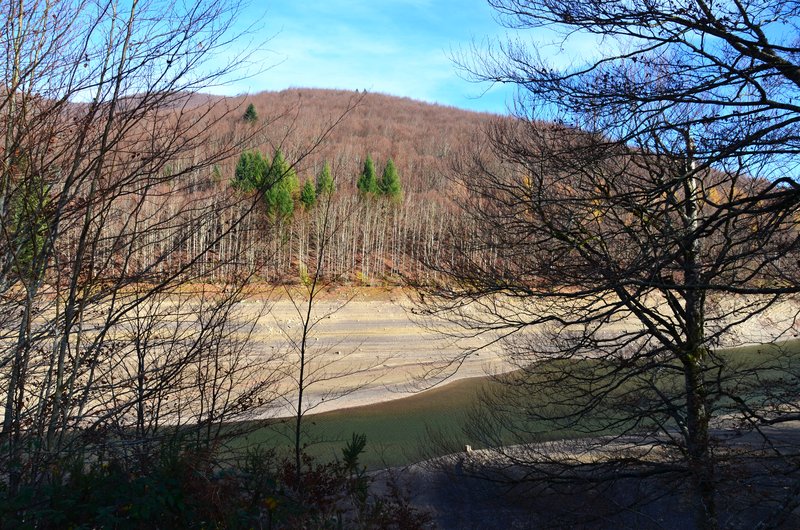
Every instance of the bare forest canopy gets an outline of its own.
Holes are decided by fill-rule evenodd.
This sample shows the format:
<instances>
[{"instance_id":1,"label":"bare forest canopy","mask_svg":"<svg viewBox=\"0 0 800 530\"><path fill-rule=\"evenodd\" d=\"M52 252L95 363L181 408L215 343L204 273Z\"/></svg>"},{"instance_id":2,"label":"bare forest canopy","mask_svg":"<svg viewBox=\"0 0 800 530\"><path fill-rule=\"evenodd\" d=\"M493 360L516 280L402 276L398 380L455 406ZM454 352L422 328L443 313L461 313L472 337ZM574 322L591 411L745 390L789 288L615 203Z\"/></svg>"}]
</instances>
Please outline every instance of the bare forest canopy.
<instances>
[{"instance_id":1,"label":"bare forest canopy","mask_svg":"<svg viewBox=\"0 0 800 530\"><path fill-rule=\"evenodd\" d=\"M173 123L176 131L188 122L198 135L191 149L176 149L175 156L164 161L158 196L131 202L159 232L139 242L132 261L147 271L153 281L181 269L191 257L190 275L203 281L219 282L248 273L265 282L296 283L315 260L320 239L319 222L324 208L335 231L323 258L324 277L341 283L395 283L408 274L428 274L419 263L439 258L446 223L457 209L452 201L453 185L446 177L457 152L474 141L497 116L378 94L316 89L292 89L230 98L190 92L174 93L136 128ZM97 261L111 279L123 264L115 263L115 242L131 214L117 201L118 211L104 223ZM237 167L244 156L256 156L268 165L275 165L277 152L283 161L261 185L236 185ZM358 190L367 157L374 163L376 189L371 194ZM306 196L319 193L319 176L325 166L333 185L329 201ZM396 181L390 198L380 188L390 161ZM188 210L203 213L188 223L172 222ZM224 154L215 160L206 160L205 150ZM67 255L79 238L65 239ZM138 149L124 145L123 150L136 158ZM137 107L136 97L123 100L126 106ZM276 204L282 192L290 206ZM170 224L182 232L170 234Z\"/></svg>"},{"instance_id":2,"label":"bare forest canopy","mask_svg":"<svg viewBox=\"0 0 800 530\"><path fill-rule=\"evenodd\" d=\"M445 228L444 223L456 209L451 202L453 186L446 177L455 154L481 133L494 116L379 94L324 90L294 89L276 93L265 92L232 100L242 105L252 105L259 115L258 121L273 120L249 145L269 158L279 146L297 174L299 186L316 179L325 164L329 164L337 192L333 195L331 213L337 232L325 255L325 275L341 281L377 282L398 280L399 276L419 272L420 252L436 259L442 250L437 244ZM261 254L274 260L261 266L266 280L297 280L301 264L314 261L308 253L314 249L314 237L308 224L309 212L295 208L295 214L278 228L273 222L267 249ZM358 183L367 157L373 159L379 180L389 159L395 163L403 193L392 202L370 200L359 194ZM342 114L355 103L354 107L310 156L298 161L298 157L333 118ZM219 172L224 176L233 175L235 160L229 159ZM234 129L255 126L246 119L232 124ZM295 192L295 203L300 201L299 192Z\"/></svg>"},{"instance_id":3,"label":"bare forest canopy","mask_svg":"<svg viewBox=\"0 0 800 530\"><path fill-rule=\"evenodd\" d=\"M332 472L343 479L333 489L364 499L352 489L366 439L354 435L339 465L320 475L304 455L304 415L363 386L330 389L346 379L397 367L393 362L314 340L350 299L325 300L321 294L332 285L407 282L417 288L416 313L437 322L460 351L434 366L421 363L428 376L445 375L488 348L499 348L524 377L502 381L511 391L484 398L488 414L465 428L500 458L485 476L543 500L548 524L584 527L539 494L562 492L581 505L619 479L658 480L658 499L680 499L669 510L687 513L698 529L716 530L752 511L753 527L797 527L800 489L796 433L785 446L773 428L798 428L798 354L782 347L747 364L725 354L719 346L797 338L800 288L800 187L796 177L800 148L800 91L797 2L781 0L722 2L522 0L489 0L499 22L514 30L556 29L565 40L600 37L604 45L571 67L557 68L526 40L499 43L458 63L476 81L510 84L518 88L513 117L479 114L365 92L296 89L234 97L206 96L258 57L258 42L236 55L237 43L254 35L231 35L248 12L246 0L88 2L15 0L0 3L0 71L0 389L4 403L0 442L0 521L46 529L62 497L90 475L109 478L97 492L163 471L174 482L170 445L200 467L183 484L221 486L194 498L224 500L214 452L251 427L237 421L286 405L293 415L293 459L273 461L259 452L238 485L258 476L289 488L276 504L272 485L256 484L226 497L235 504L252 497L247 526L272 526L272 511L303 512L314 488ZM549 440L553 432L586 434L555 452L535 444L505 452L506 431L522 444ZM250 294L269 284L280 285L293 321L278 322L273 305ZM648 517L649 494L642 481L616 507ZM258 348L262 317L275 320L287 348ZM394 340L385 350L409 359L409 345ZM449 470L482 474L463 458ZM176 528L224 517L196 515ZM371 319L367 341L385 333ZM149 488L128 490L119 507ZM758 442L743 444L726 434L753 436ZM121 526L88 518L85 527Z\"/></svg>"},{"instance_id":4,"label":"bare forest canopy","mask_svg":"<svg viewBox=\"0 0 800 530\"><path fill-rule=\"evenodd\" d=\"M297 88L228 98L188 90L121 98L116 102L117 156L103 171L122 175L107 184L110 193L121 181L130 185L103 215L93 264L96 281L115 281L122 269L137 271L135 281L160 281L177 272L201 282L225 282L244 275L269 283L298 283L321 261L322 276L333 282L367 284L399 283L409 279L426 282L439 277L437 270L457 261L463 252L482 256L482 269L527 282L549 281L541 271L520 270L521 262L501 256L499 233L479 249L466 249L480 229L463 208L480 199L480 181L469 190L454 176L474 163L514 183L530 181L531 170L512 156L502 161L486 140L487 132L508 146L524 146L533 130L563 139L549 148L567 158L592 136L575 128L569 135L564 125L528 122L369 92ZM15 202L30 209L28 222L42 239L47 235L47 206L61 201L78 216L83 207L81 190L71 198L59 194L58 149L41 149L50 159L36 160L35 149L17 158L18 174L37 173L15 192ZM31 97L24 104L54 121L35 136L40 145L70 149L80 116L93 112L91 103L66 103ZM66 223L55 245L68 262L79 244L80 222ZM733 190L722 184L707 186L709 205L718 197L764 186L742 174ZM565 187L565 200L571 196L570 187L584 185L558 176L562 168L553 168L554 185ZM646 153L633 145L621 158L633 161ZM156 174L141 187L135 181L142 172ZM727 180L709 169L710 182ZM550 268L556 282L562 281L558 266ZM120 247L128 248L128 257L120 260ZM157 159L149 160L145 153L160 151ZM21 229L18 237L31 239ZM171 150L158 147L168 141ZM318 252L325 238L325 253Z\"/></svg>"},{"instance_id":5,"label":"bare forest canopy","mask_svg":"<svg viewBox=\"0 0 800 530\"><path fill-rule=\"evenodd\" d=\"M434 197L447 195L444 174L448 169L448 157L482 133L484 127L497 116L375 93L300 88L274 92L266 92L230 99L230 104L241 105L242 113L250 103L257 109L259 123L269 121L262 134L253 139L249 146L270 154L279 146L290 163L336 117L353 104L358 103L331 132L317 150L299 163L296 169L300 176L316 176L325 161L332 165L339 189L353 191L365 157L370 154L380 169L389 158L393 159L402 178L404 190L412 195L433 192ZM232 114L229 124L234 129L244 128L248 124ZM231 159L225 169L231 173L236 160Z\"/></svg>"},{"instance_id":6,"label":"bare forest canopy","mask_svg":"<svg viewBox=\"0 0 800 530\"><path fill-rule=\"evenodd\" d=\"M157 135L173 136L174 148L158 159L157 186L132 187L125 192L141 195L126 206L118 199L103 221L94 264L98 277L117 278L121 267L137 267L146 273L136 280L158 281L179 270L200 281L223 282L247 274L269 283L297 283L317 262L323 217L332 231L322 259L322 276L335 282L364 284L397 283L410 278L428 282L441 264L454 262L478 229L462 208L478 196L453 177L469 159L515 182L524 182L530 170L512 158L501 162L486 141L486 133L504 136L504 143L524 145L531 130L565 132L564 125L515 122L509 118L367 92L299 88L232 97L185 91L119 99L118 108L120 167L131 159L144 168L149 163L140 144L154 141L150 127L162 127ZM36 204L57 202L58 177L52 174L32 180L16 194ZM479 251L487 269L522 280L529 274L491 248ZM762 186L743 175L735 191L709 185L709 203L719 194L747 193L745 188ZM57 243L65 257L73 255L79 239L77 222ZM68 103L56 122L91 111L90 103ZM124 237L126 221L142 215L140 230L146 229L147 238ZM147 114L128 131L124 122L141 107L151 107L158 97L158 111ZM49 143L77 128L68 126L62 131L43 131ZM121 245L131 246L131 254L123 265L116 256ZM567 158L577 145L552 146ZM568 197L570 185L582 186L554 176ZM574 142L587 142L590 135L574 129ZM139 169L136 164L122 172L133 182ZM243 183L242 170L263 174ZM395 182L383 184L389 164ZM33 98L42 107L59 104ZM80 212L79 196L68 200ZM45 218L30 223L45 230ZM179 138L191 133L191 145ZM544 280L540 272L528 282ZM248 164L262 164L262 169L247 168ZM372 185L364 176L372 171ZM634 147L625 157L637 155Z\"/></svg>"}]
</instances>

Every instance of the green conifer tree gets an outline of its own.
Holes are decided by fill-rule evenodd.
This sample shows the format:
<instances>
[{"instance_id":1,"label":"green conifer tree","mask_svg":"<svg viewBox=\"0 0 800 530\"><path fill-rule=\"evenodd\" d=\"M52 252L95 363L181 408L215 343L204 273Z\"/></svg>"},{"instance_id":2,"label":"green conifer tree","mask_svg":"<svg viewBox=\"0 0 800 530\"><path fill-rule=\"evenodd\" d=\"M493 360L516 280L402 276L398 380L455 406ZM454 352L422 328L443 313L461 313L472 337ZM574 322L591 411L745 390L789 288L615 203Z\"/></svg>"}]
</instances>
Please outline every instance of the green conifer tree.
<instances>
[{"instance_id":1,"label":"green conifer tree","mask_svg":"<svg viewBox=\"0 0 800 530\"><path fill-rule=\"evenodd\" d=\"M316 193L314 185L310 179L305 182L305 183L300 193L300 201L307 210L313 207L316 201Z\"/></svg>"},{"instance_id":2,"label":"green conifer tree","mask_svg":"<svg viewBox=\"0 0 800 530\"><path fill-rule=\"evenodd\" d=\"M329 195L335 191L335 184L331 172L329 164L325 162L322 169L316 178L316 196Z\"/></svg>"},{"instance_id":3,"label":"green conifer tree","mask_svg":"<svg viewBox=\"0 0 800 530\"><path fill-rule=\"evenodd\" d=\"M251 191L257 189L261 189L265 186L264 178L267 172L269 164L262 154L256 150L248 150L243 152L240 156L235 169L234 178L232 182L233 186L243 191Z\"/></svg>"},{"instance_id":4,"label":"green conifer tree","mask_svg":"<svg viewBox=\"0 0 800 530\"><path fill-rule=\"evenodd\" d=\"M375 170L373 161L370 155L367 155L362 172L357 182L357 188L362 195L366 195L368 194L375 195L379 193L379 189Z\"/></svg>"},{"instance_id":5,"label":"green conifer tree","mask_svg":"<svg viewBox=\"0 0 800 530\"><path fill-rule=\"evenodd\" d=\"M50 202L49 187L39 175L27 176L11 194L10 209L11 218L10 229L13 252L13 267L18 275L27 279L38 279L42 273L39 265L49 229L49 221L46 213L49 208Z\"/></svg>"},{"instance_id":6,"label":"green conifer tree","mask_svg":"<svg viewBox=\"0 0 800 530\"><path fill-rule=\"evenodd\" d=\"M299 187L299 182L295 171L286 161L280 149L277 149L264 177L264 196L268 215L283 218L291 216L294 210L295 200Z\"/></svg>"},{"instance_id":7,"label":"green conifer tree","mask_svg":"<svg viewBox=\"0 0 800 530\"><path fill-rule=\"evenodd\" d=\"M402 189L398 173L392 159L389 159L384 169L379 186L381 194L393 200L399 200L402 195Z\"/></svg>"},{"instance_id":8,"label":"green conifer tree","mask_svg":"<svg viewBox=\"0 0 800 530\"><path fill-rule=\"evenodd\" d=\"M247 108L243 116L243 120L248 123L255 123L258 119L257 112L254 105L250 103Z\"/></svg>"}]
</instances>

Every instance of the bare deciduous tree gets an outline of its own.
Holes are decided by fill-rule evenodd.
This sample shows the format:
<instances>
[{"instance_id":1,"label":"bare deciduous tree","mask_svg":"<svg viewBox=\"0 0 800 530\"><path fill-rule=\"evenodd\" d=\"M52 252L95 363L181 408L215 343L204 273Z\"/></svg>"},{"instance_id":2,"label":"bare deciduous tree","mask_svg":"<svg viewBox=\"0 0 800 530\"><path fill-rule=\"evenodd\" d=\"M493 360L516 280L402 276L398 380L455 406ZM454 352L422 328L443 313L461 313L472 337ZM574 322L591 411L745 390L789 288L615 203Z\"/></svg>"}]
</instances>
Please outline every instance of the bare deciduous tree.
<instances>
[{"instance_id":1,"label":"bare deciduous tree","mask_svg":"<svg viewBox=\"0 0 800 530\"><path fill-rule=\"evenodd\" d=\"M290 362L285 363L286 375L291 382L291 389L284 397L292 414L292 436L294 463L297 484L302 488L303 459L306 444L316 440L309 440L304 429L305 417L321 406L356 392L377 379L376 369L388 360L389 354L358 363L352 359L355 353L338 351L339 344L319 340L318 332L355 297L355 291L342 300L324 300L325 294L340 282L342 276L330 263L330 248L337 237L341 237L341 227L350 220L352 212L339 213L335 208L335 192L321 194L316 207L304 213L306 218L300 221L309 228L309 236L298 238L298 245L304 245L308 240L308 247L297 255L309 257L309 262L299 263L300 277L299 285L285 286L284 290L297 318L290 320L296 327L287 322L281 328L289 343ZM316 390L316 396L310 393ZM298 493L304 495L302 489Z\"/></svg>"},{"instance_id":2,"label":"bare deciduous tree","mask_svg":"<svg viewBox=\"0 0 800 530\"><path fill-rule=\"evenodd\" d=\"M718 528L721 516L751 510L746 520L772 524L790 515L798 503L797 488L784 489L752 511L756 500L741 489L718 509L727 478L764 489L764 478L753 466L769 456L785 476L797 477L797 446L778 447L768 426L798 419L797 355L791 351L764 349L750 356L722 348L748 342L767 342L792 338L797 309L800 189L795 178L799 49L794 36L798 21L791 2L616 2L588 3L491 0L503 21L518 29L545 28L561 32L565 49L572 39L595 35L604 42L597 59L568 68L553 67L530 46L506 43L463 64L479 79L515 83L519 88L515 120L502 121L489 131L489 148L468 153L453 173L464 189L465 225L451 234L448 244L460 252L451 263L430 262L446 279L429 288L430 312L452 311L468 333L504 337L521 371L506 378L510 388L481 422L521 442L540 441L557 433L592 437L567 449L533 445L502 451L507 461L521 466L527 479L547 486L582 481L593 484L620 477L689 476L694 524L699 528ZM741 446L719 444L735 428L757 435ZM487 444L509 443L507 438L487 436Z\"/></svg>"},{"instance_id":3,"label":"bare deciduous tree","mask_svg":"<svg viewBox=\"0 0 800 530\"><path fill-rule=\"evenodd\" d=\"M253 324L239 305L255 267L236 238L253 241L260 194L242 194L218 181L218 165L236 155L273 121L264 115L257 126L241 127L220 135L217 129L239 121L243 109L199 91L231 79L249 52L230 54L241 46L233 23L243 10L244 2L42 1L13 0L0 6L3 81L0 110L3 140L0 149L0 391L3 397L0 468L9 491L46 480L60 459L94 457L105 450L131 456L166 433L193 433L210 446L225 422L272 399L274 364L246 349ZM328 135L331 125L295 154L299 161Z\"/></svg>"}]
</instances>

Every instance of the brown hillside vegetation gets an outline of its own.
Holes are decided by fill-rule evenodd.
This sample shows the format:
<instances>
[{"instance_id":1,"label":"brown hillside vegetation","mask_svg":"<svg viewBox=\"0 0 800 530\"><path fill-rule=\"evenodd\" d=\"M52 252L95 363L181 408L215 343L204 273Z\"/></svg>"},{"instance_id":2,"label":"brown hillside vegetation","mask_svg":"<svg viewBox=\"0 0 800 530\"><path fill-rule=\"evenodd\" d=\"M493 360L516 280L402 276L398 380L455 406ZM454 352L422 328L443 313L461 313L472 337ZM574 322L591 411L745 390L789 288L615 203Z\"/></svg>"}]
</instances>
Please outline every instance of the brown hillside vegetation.
<instances>
[{"instance_id":1,"label":"brown hillside vegetation","mask_svg":"<svg viewBox=\"0 0 800 530\"><path fill-rule=\"evenodd\" d=\"M335 281L369 283L392 281L416 270L424 252L425 260L440 259L438 245L453 208L446 175L455 153L474 140L497 117L380 94L313 89L294 89L229 98L199 94L179 94L158 117L161 128L180 121L196 123L198 131L215 150L224 145L243 146L204 170L186 172L202 154L198 149L179 155L167 169L174 174L169 205L153 204L147 219L162 227L170 216L180 215L181 203L202 203L217 215L204 216L191 233L181 235L186 255L216 239L214 250L192 264L194 275L215 281L250 272L266 281L296 282L313 262L321 240L320 228L325 209L319 200L313 207L300 203L300 189L307 180L313 182L326 162L330 167L336 190L329 200L328 223L334 236L324 253L324 276ZM292 193L292 214L275 216L264 199L246 215L243 210L252 208L250 201L233 201L224 198L237 193L232 184L238 159L245 150L256 150L269 162L279 147L297 179ZM388 160L392 159L398 171L402 192L396 199L360 196L355 186L367 156L374 159L378 180ZM159 259L174 238L166 232L155 245L143 245L139 260L143 267ZM248 104L254 105L259 119L249 122L242 117ZM238 192L240 196L258 198L258 191ZM158 270L167 274L173 265L160 263ZM108 222L109 240L119 227ZM170 252L170 260L179 259L181 252ZM123 204L118 219L125 220ZM207 131L203 129L205 123L214 123ZM110 256L102 262L114 263Z\"/></svg>"},{"instance_id":2,"label":"brown hillside vegetation","mask_svg":"<svg viewBox=\"0 0 800 530\"><path fill-rule=\"evenodd\" d=\"M241 105L242 113L249 102L255 106L262 121L272 121L258 137L254 138L251 146L269 154L279 145L290 161L321 135L328 125L355 102L357 106L333 129L319 149L309 158L300 162L297 168L302 180L305 175L312 176L318 172L323 161L328 161L337 171L338 188L352 192L366 154L370 154L380 169L389 157L395 161L406 193L424 193L432 190L440 191L444 185L442 174L448 156L471 139L496 116L381 94L319 89L290 89L279 92L266 92L231 99L229 103ZM246 122L231 124L235 127L247 127Z\"/></svg>"},{"instance_id":3,"label":"brown hillside vegetation","mask_svg":"<svg viewBox=\"0 0 800 530\"><path fill-rule=\"evenodd\" d=\"M210 150L227 153L201 170L184 171L204 156L199 148L175 154L163 185L169 203L146 203L148 223L165 229L163 235L142 244L136 260L143 269L158 261L157 274L165 274L179 266L181 258L215 240L214 248L191 265L193 275L215 282L248 272L268 282L296 282L313 268L322 238L321 227L327 210L331 239L323 255L323 276L336 281L370 284L398 281L402 275L430 275L442 264L453 263L476 231L475 223L464 220L453 226L461 205L471 202L451 177L466 159L511 182L524 182L531 170L514 164L515 160L498 161L484 141L486 131L504 135L503 142L516 149L525 148L526 133L502 117L380 94L318 89L293 89L230 98L196 93L179 93L159 112L158 123L163 129L180 129L179 122L190 123ZM269 162L279 148L290 168L285 180L296 179L289 215L276 216L260 193L237 191L233 185L238 158L247 150L257 151ZM360 195L356 185L367 155L374 160L378 179L387 161L392 159L399 173L403 193L395 200ZM300 190L305 182L313 182L327 162L337 187L326 209L321 200L311 207L300 202ZM484 269L519 279L531 275L517 260L498 259L495 240L485 254ZM189 206L212 213L199 218L191 232L174 237L167 226ZM108 276L115 275L112 243L126 216L126 206L120 203L115 222L106 222ZM715 203L714 196L742 193L757 183L742 175L733 190L717 185L708 187L708 205ZM130 154L136 157L137 132L126 133ZM256 122L244 120L245 109L252 104L258 114ZM623 157L629 165L646 166L647 157ZM585 185L557 176L555 186ZM567 144L562 149L566 158L577 146ZM171 248L169 243L179 239L184 250ZM585 142L584 133L576 131L575 141ZM527 281L542 281L541 272ZM543 129L553 131L561 128L551 124ZM630 168L630 172L645 171L646 167ZM555 282L563 281L554 267ZM261 201L254 208L250 197Z\"/></svg>"}]
</instances>

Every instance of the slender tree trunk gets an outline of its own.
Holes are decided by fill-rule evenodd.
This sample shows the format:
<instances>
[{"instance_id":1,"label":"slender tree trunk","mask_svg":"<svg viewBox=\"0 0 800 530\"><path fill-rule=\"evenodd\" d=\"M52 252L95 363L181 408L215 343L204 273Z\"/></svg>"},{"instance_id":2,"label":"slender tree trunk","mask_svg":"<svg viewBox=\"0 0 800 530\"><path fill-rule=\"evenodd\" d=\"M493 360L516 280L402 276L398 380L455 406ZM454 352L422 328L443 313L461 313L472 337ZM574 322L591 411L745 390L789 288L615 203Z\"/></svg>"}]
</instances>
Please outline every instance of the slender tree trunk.
<instances>
[{"instance_id":1,"label":"slender tree trunk","mask_svg":"<svg viewBox=\"0 0 800 530\"><path fill-rule=\"evenodd\" d=\"M685 232L683 243L684 275L686 290L684 295L687 350L683 359L687 406L687 448L690 470L696 492L695 501L695 520L697 529L714 530L718 527L715 500L714 465L709 442L709 419L707 404L704 369L706 358L708 353L704 343L704 293L696 287L701 284L699 257L701 250L701 241L697 234L700 205L700 189L694 159L694 145L689 131L685 130L685 136L687 156L683 189L685 200L684 220Z\"/></svg>"}]
</instances>

